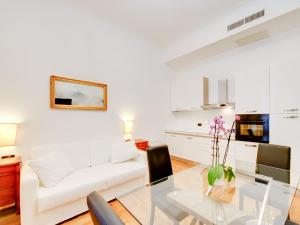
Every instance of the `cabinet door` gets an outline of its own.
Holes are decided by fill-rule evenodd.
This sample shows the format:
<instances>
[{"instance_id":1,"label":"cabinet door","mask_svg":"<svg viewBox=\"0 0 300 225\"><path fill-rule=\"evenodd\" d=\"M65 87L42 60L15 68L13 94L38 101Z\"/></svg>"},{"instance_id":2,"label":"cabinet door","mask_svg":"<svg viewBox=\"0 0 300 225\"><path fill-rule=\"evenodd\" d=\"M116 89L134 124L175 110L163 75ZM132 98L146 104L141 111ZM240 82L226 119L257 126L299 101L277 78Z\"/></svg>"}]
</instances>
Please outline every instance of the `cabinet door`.
<instances>
[{"instance_id":1,"label":"cabinet door","mask_svg":"<svg viewBox=\"0 0 300 225\"><path fill-rule=\"evenodd\" d=\"M185 89L186 93L186 100L185 98L187 110L201 110L201 106L203 105L203 79L205 78L201 77L193 77L187 79L185 85L186 85Z\"/></svg>"},{"instance_id":2,"label":"cabinet door","mask_svg":"<svg viewBox=\"0 0 300 225\"><path fill-rule=\"evenodd\" d=\"M249 71L245 71L236 73L235 80L236 112L239 114L262 114L269 113L269 66Z\"/></svg>"},{"instance_id":3,"label":"cabinet door","mask_svg":"<svg viewBox=\"0 0 300 225\"><path fill-rule=\"evenodd\" d=\"M177 156L179 156L180 152L180 146L179 135L174 134L170 133L166 133L166 140L168 147L170 155Z\"/></svg>"},{"instance_id":4,"label":"cabinet door","mask_svg":"<svg viewBox=\"0 0 300 225\"><path fill-rule=\"evenodd\" d=\"M194 110L201 110L201 107L203 103L203 94L204 78L202 77L174 77L171 88L171 110L173 111Z\"/></svg>"},{"instance_id":5,"label":"cabinet door","mask_svg":"<svg viewBox=\"0 0 300 225\"><path fill-rule=\"evenodd\" d=\"M300 90L299 86L300 80L300 67L299 63L283 63L279 65L271 65L270 70L270 105L271 113L300 113Z\"/></svg>"},{"instance_id":6,"label":"cabinet door","mask_svg":"<svg viewBox=\"0 0 300 225\"><path fill-rule=\"evenodd\" d=\"M275 144L289 146L291 147L291 170L297 171L300 172L300 152L299 131L296 130L300 127L300 114L274 114L270 116L270 143Z\"/></svg>"},{"instance_id":7,"label":"cabinet door","mask_svg":"<svg viewBox=\"0 0 300 225\"><path fill-rule=\"evenodd\" d=\"M176 80L173 80L171 88L171 110L174 111L181 111L186 109L186 104L185 99L186 101L185 92L185 85L178 79L174 79Z\"/></svg>"},{"instance_id":8,"label":"cabinet door","mask_svg":"<svg viewBox=\"0 0 300 225\"><path fill-rule=\"evenodd\" d=\"M247 171L251 172L255 172L256 164L257 153L258 147L258 143L248 142L236 141L235 143L236 163L236 168Z\"/></svg>"}]
</instances>

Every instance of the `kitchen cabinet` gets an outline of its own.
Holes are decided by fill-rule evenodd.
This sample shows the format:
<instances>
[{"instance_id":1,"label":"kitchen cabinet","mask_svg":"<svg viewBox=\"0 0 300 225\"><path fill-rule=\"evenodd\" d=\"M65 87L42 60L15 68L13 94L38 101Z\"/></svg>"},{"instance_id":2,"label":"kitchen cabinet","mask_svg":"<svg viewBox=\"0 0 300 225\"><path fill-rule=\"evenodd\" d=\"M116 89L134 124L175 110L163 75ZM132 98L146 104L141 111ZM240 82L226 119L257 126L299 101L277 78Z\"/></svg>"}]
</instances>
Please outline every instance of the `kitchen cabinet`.
<instances>
[{"instance_id":1,"label":"kitchen cabinet","mask_svg":"<svg viewBox=\"0 0 300 225\"><path fill-rule=\"evenodd\" d=\"M195 136L179 134L170 133L166 133L166 141L168 145L171 156L172 155L182 158L200 163L206 165L211 165L212 155L211 157L212 151L212 137L207 137ZM227 158L226 164L235 167L235 152L234 141L232 141L230 145L230 149ZM220 163L222 162L227 144L226 140L222 139L219 144L220 148Z\"/></svg>"},{"instance_id":2,"label":"kitchen cabinet","mask_svg":"<svg viewBox=\"0 0 300 225\"><path fill-rule=\"evenodd\" d=\"M170 155L172 155L178 157L182 157L182 153L181 155L182 150L179 149L181 149L180 136L177 134L167 133L166 136L166 142L168 146Z\"/></svg>"},{"instance_id":3,"label":"kitchen cabinet","mask_svg":"<svg viewBox=\"0 0 300 225\"><path fill-rule=\"evenodd\" d=\"M174 111L197 110L201 110L201 106L203 105L203 90L205 85L207 85L207 78L201 77L174 77L171 88L171 110Z\"/></svg>"},{"instance_id":4,"label":"kitchen cabinet","mask_svg":"<svg viewBox=\"0 0 300 225\"><path fill-rule=\"evenodd\" d=\"M270 109L271 113L300 113L300 90L299 86L300 80L300 67L299 63L290 62L286 63L275 64L270 66Z\"/></svg>"},{"instance_id":5,"label":"kitchen cabinet","mask_svg":"<svg viewBox=\"0 0 300 225\"><path fill-rule=\"evenodd\" d=\"M297 130L300 125L300 114L271 114L270 119L270 143L275 144L289 146L291 147L291 184L295 186L299 178L300 170L300 144L298 138L299 135Z\"/></svg>"},{"instance_id":6,"label":"kitchen cabinet","mask_svg":"<svg viewBox=\"0 0 300 225\"><path fill-rule=\"evenodd\" d=\"M182 85L182 82L178 79L176 79L172 81L171 92L171 110L174 111L184 111L182 110L186 109L186 104L185 99L186 99L185 95L186 95L185 85Z\"/></svg>"},{"instance_id":7,"label":"kitchen cabinet","mask_svg":"<svg viewBox=\"0 0 300 225\"><path fill-rule=\"evenodd\" d=\"M300 126L300 114L272 114L270 117L270 143L274 144L290 146L291 148L291 170L300 173L300 150L299 133L297 130Z\"/></svg>"},{"instance_id":8,"label":"kitchen cabinet","mask_svg":"<svg viewBox=\"0 0 300 225\"><path fill-rule=\"evenodd\" d=\"M270 76L269 70L269 66L258 68L254 70L243 71L235 74L235 84L236 114L269 114L269 74Z\"/></svg>"},{"instance_id":9,"label":"kitchen cabinet","mask_svg":"<svg viewBox=\"0 0 300 225\"><path fill-rule=\"evenodd\" d=\"M256 161L258 149L258 143L251 142L237 141L235 142L236 162L236 168L242 170L250 172L255 172L256 166Z\"/></svg>"}]
</instances>

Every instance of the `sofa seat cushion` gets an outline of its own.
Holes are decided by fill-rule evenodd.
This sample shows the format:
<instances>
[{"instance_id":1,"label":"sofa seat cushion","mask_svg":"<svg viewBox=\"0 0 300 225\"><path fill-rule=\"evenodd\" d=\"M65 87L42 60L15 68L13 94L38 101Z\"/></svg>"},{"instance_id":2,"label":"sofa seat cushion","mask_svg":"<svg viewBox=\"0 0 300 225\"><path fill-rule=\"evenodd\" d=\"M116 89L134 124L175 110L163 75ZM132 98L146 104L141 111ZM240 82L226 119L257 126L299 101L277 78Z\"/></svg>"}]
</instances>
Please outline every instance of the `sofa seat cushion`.
<instances>
[{"instance_id":1,"label":"sofa seat cushion","mask_svg":"<svg viewBox=\"0 0 300 225\"><path fill-rule=\"evenodd\" d=\"M98 171L91 167L83 169L79 169L74 171L62 180L55 186L51 187L46 187L40 186L38 193L38 211L41 212L64 204L70 202L77 200L86 196L91 192L95 190L100 190L98 191L104 190L108 188L107 183L107 178L98 173Z\"/></svg>"},{"instance_id":2,"label":"sofa seat cushion","mask_svg":"<svg viewBox=\"0 0 300 225\"><path fill-rule=\"evenodd\" d=\"M89 194L94 191L100 192L134 179L145 175L146 169L145 165L141 163L132 161L122 163L118 164L107 163L100 165L83 169L76 170L59 182L56 186L52 187L40 187L38 193L38 211L42 212L47 210L85 197Z\"/></svg>"},{"instance_id":3,"label":"sofa seat cushion","mask_svg":"<svg viewBox=\"0 0 300 225\"><path fill-rule=\"evenodd\" d=\"M146 166L143 164L139 162L133 161L129 161L125 162L116 164L114 163L109 163L98 166L96 168L102 171L106 171L104 172L107 176L107 184L109 188L113 187L140 177L145 176L146 172Z\"/></svg>"}]
</instances>

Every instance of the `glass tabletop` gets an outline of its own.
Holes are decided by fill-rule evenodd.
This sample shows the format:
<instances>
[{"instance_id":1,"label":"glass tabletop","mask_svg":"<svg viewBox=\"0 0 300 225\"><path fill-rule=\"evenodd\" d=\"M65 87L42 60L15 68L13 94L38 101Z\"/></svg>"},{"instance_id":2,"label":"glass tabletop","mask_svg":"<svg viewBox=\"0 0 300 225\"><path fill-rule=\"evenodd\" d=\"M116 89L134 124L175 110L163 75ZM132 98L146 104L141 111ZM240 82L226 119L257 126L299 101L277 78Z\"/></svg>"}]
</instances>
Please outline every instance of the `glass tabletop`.
<instances>
[{"instance_id":1,"label":"glass tabletop","mask_svg":"<svg viewBox=\"0 0 300 225\"><path fill-rule=\"evenodd\" d=\"M118 198L119 202L136 218L139 223L145 225L192 224L215 224L222 225L255 224L259 225L264 224L268 224L283 225L287 219L294 195L296 191L300 175L293 173L294 185L286 183L286 176L290 176L288 171L276 168L260 165L256 168L268 176L242 171L236 171L236 179L229 183L222 180L216 182L213 188L209 187L207 183L207 178L208 168L204 166L197 166L171 176L152 186L146 186Z\"/></svg>"}]
</instances>

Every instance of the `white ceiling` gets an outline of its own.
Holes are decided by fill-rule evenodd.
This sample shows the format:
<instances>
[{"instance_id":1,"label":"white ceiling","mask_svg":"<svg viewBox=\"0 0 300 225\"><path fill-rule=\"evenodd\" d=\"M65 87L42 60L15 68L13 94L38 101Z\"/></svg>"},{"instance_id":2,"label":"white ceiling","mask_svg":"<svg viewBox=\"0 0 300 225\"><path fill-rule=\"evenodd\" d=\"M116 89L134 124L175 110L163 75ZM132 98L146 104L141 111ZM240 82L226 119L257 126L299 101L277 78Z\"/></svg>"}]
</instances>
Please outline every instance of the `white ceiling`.
<instances>
[{"instance_id":1,"label":"white ceiling","mask_svg":"<svg viewBox=\"0 0 300 225\"><path fill-rule=\"evenodd\" d=\"M236 7L240 7L241 5L252 0L66 0L71 4L75 4L79 7L84 9L112 23L120 25L133 32L139 33L156 44L162 47L174 42L195 31L200 29L207 23L219 19L222 14L233 12Z\"/></svg>"}]
</instances>

